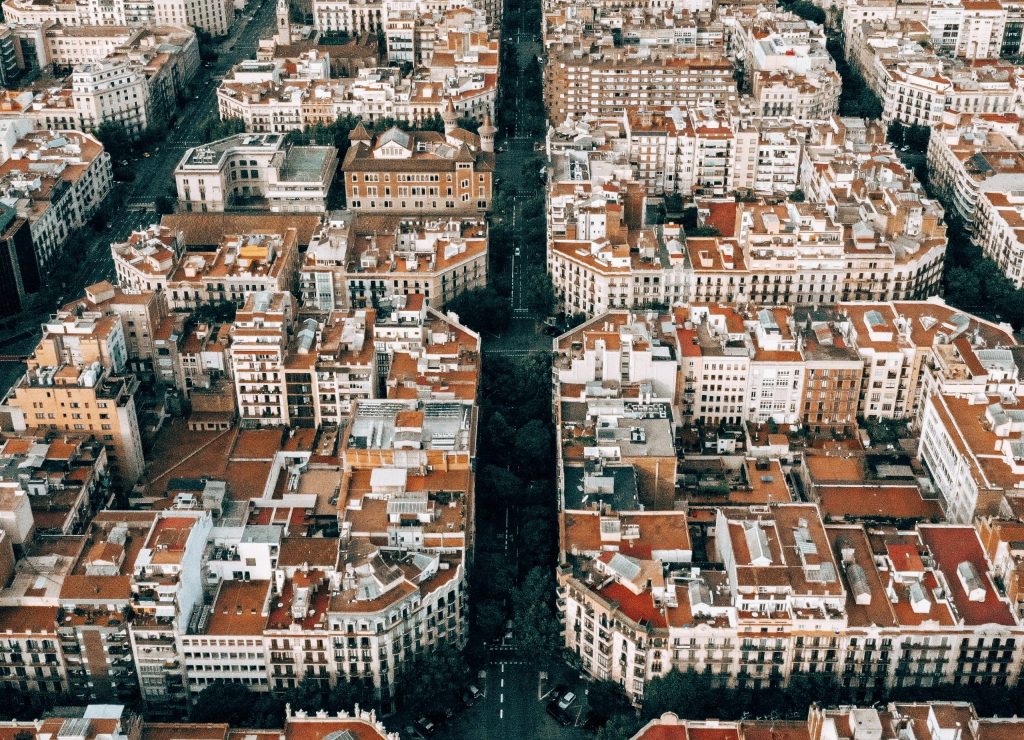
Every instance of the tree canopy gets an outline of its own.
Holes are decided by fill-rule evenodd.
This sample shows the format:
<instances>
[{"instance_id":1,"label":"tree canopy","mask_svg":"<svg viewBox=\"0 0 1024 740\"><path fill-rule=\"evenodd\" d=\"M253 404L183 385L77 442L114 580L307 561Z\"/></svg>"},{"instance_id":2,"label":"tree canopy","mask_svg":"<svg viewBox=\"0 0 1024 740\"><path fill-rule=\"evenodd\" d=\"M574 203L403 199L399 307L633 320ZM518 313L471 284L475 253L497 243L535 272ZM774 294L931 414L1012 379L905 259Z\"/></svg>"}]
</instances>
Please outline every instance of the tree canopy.
<instances>
[{"instance_id":1,"label":"tree canopy","mask_svg":"<svg viewBox=\"0 0 1024 740\"><path fill-rule=\"evenodd\" d=\"M447 310L455 312L459 317L462 323L477 332L485 332L500 333L507 328L510 318L510 306L507 299L499 295L493 287L475 288L460 294L448 303Z\"/></svg>"},{"instance_id":2,"label":"tree canopy","mask_svg":"<svg viewBox=\"0 0 1024 740\"><path fill-rule=\"evenodd\" d=\"M407 664L399 675L396 695L404 707L416 713L430 713L439 707L454 706L469 685L470 673L464 657L456 648L446 644L439 647Z\"/></svg>"},{"instance_id":3,"label":"tree canopy","mask_svg":"<svg viewBox=\"0 0 1024 740\"><path fill-rule=\"evenodd\" d=\"M554 612L553 602L555 590L553 577L549 569L538 567L529 571L513 599L513 630L520 653L526 660L538 666L548 665L559 660L563 647L563 643L560 625Z\"/></svg>"}]
</instances>

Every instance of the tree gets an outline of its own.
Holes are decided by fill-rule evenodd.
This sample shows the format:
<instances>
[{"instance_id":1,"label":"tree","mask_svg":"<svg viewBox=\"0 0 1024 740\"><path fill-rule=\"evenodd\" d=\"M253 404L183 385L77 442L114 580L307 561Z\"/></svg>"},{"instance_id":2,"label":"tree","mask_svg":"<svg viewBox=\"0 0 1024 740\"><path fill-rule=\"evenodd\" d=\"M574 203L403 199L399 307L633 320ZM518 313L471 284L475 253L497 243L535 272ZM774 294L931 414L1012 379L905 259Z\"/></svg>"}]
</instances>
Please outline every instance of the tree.
<instances>
[{"instance_id":1,"label":"tree","mask_svg":"<svg viewBox=\"0 0 1024 740\"><path fill-rule=\"evenodd\" d=\"M207 120L202 129L202 137L206 143L226 138L245 131L245 125L243 119L236 117L221 118L211 118Z\"/></svg>"},{"instance_id":2,"label":"tree","mask_svg":"<svg viewBox=\"0 0 1024 740\"><path fill-rule=\"evenodd\" d=\"M504 415L499 411L495 411L483 424L483 433L480 443L481 448L487 450L488 458L498 465L507 465L510 458L510 442L515 439L516 430L507 421Z\"/></svg>"},{"instance_id":3,"label":"tree","mask_svg":"<svg viewBox=\"0 0 1024 740\"><path fill-rule=\"evenodd\" d=\"M192 708L191 721L202 723L226 723L233 726L251 726L250 717L255 700L250 690L243 684L219 681L209 685L200 692Z\"/></svg>"},{"instance_id":4,"label":"tree","mask_svg":"<svg viewBox=\"0 0 1024 740\"><path fill-rule=\"evenodd\" d=\"M513 505L521 494L524 487L521 479L514 474L503 468L490 464L482 466L478 475L477 487L480 499L490 502L492 506L496 504L503 506Z\"/></svg>"},{"instance_id":5,"label":"tree","mask_svg":"<svg viewBox=\"0 0 1024 740\"><path fill-rule=\"evenodd\" d=\"M537 666L544 666L557 661L563 649L561 629L553 609L555 586L552 575L547 569L538 567L533 569L528 573L513 599L513 628L520 652L527 661Z\"/></svg>"},{"instance_id":6,"label":"tree","mask_svg":"<svg viewBox=\"0 0 1024 740\"><path fill-rule=\"evenodd\" d=\"M440 133L444 133L444 121L440 114L435 112L431 117L422 120L417 129L423 131L432 131ZM461 126L463 121L473 119L458 119L458 125ZM477 132L475 127L472 132Z\"/></svg>"},{"instance_id":7,"label":"tree","mask_svg":"<svg viewBox=\"0 0 1024 740\"><path fill-rule=\"evenodd\" d=\"M217 60L218 55L214 47L212 36L206 31L199 27L195 27L197 42L201 61L205 63L211 63Z\"/></svg>"},{"instance_id":8,"label":"tree","mask_svg":"<svg viewBox=\"0 0 1024 740\"><path fill-rule=\"evenodd\" d=\"M524 249L534 254L543 254L546 249L547 225L543 209L537 210L531 210L528 204L523 206L522 214L536 214L526 218L521 222L520 231L520 242Z\"/></svg>"},{"instance_id":9,"label":"tree","mask_svg":"<svg viewBox=\"0 0 1024 740\"><path fill-rule=\"evenodd\" d=\"M498 295L492 287L483 287L463 292L448 303L447 309L456 312L464 324L475 331L483 331L499 333L507 328L510 318L510 306L507 300Z\"/></svg>"},{"instance_id":10,"label":"tree","mask_svg":"<svg viewBox=\"0 0 1024 740\"><path fill-rule=\"evenodd\" d=\"M502 604L496 600L490 599L480 600L475 607L474 620L475 629L473 638L474 642L492 642L499 638L504 627L506 616Z\"/></svg>"},{"instance_id":11,"label":"tree","mask_svg":"<svg viewBox=\"0 0 1024 740\"><path fill-rule=\"evenodd\" d=\"M347 681L339 678L335 686L331 687L326 691L324 708L329 712L334 713L341 711L352 711L357 703L362 708L368 708L376 703L373 684L358 680Z\"/></svg>"},{"instance_id":12,"label":"tree","mask_svg":"<svg viewBox=\"0 0 1024 740\"><path fill-rule=\"evenodd\" d=\"M703 718L709 716L723 716L722 707L716 706L719 702L707 676L691 671L682 672L674 669L667 674L654 679L648 683L644 693L643 716L647 718L655 718L666 712L670 711L685 719Z\"/></svg>"},{"instance_id":13,"label":"tree","mask_svg":"<svg viewBox=\"0 0 1024 740\"><path fill-rule=\"evenodd\" d=\"M642 724L635 714L624 713L612 716L598 732L596 736L597 740L628 740L634 736L641 728Z\"/></svg>"},{"instance_id":14,"label":"tree","mask_svg":"<svg viewBox=\"0 0 1024 740\"><path fill-rule=\"evenodd\" d=\"M481 124L475 119L472 117L465 116L457 118L457 125L458 127L473 133L477 133Z\"/></svg>"},{"instance_id":15,"label":"tree","mask_svg":"<svg viewBox=\"0 0 1024 740\"><path fill-rule=\"evenodd\" d=\"M524 286L527 304L530 310L537 316L545 317L550 315L554 309L555 303L555 297L554 288L549 274L543 269L531 269L525 277Z\"/></svg>"},{"instance_id":16,"label":"tree","mask_svg":"<svg viewBox=\"0 0 1024 740\"><path fill-rule=\"evenodd\" d=\"M558 535L556 520L552 515L551 506L529 506L519 510L519 549L520 567L527 572L532 568L546 566L554 562L557 555L558 545L557 541Z\"/></svg>"},{"instance_id":17,"label":"tree","mask_svg":"<svg viewBox=\"0 0 1024 740\"><path fill-rule=\"evenodd\" d=\"M287 701L291 706L293 710L302 710L311 713L327 709L326 692L326 684L312 677L304 677L296 686L287 692Z\"/></svg>"},{"instance_id":18,"label":"tree","mask_svg":"<svg viewBox=\"0 0 1024 740\"><path fill-rule=\"evenodd\" d=\"M898 121L893 120L887 127L887 141L894 147L901 147L904 143L904 136L905 134L903 125Z\"/></svg>"},{"instance_id":19,"label":"tree","mask_svg":"<svg viewBox=\"0 0 1024 740\"><path fill-rule=\"evenodd\" d=\"M107 152L113 160L120 161L126 158L132 151L132 141L125 128L121 123L113 121L105 121L93 130L93 134L99 139Z\"/></svg>"},{"instance_id":20,"label":"tree","mask_svg":"<svg viewBox=\"0 0 1024 740\"><path fill-rule=\"evenodd\" d=\"M280 696L265 693L258 696L248 714L248 718L245 722L245 726L256 728L279 728L283 725L285 710L285 703ZM220 722L225 720L216 720Z\"/></svg>"},{"instance_id":21,"label":"tree","mask_svg":"<svg viewBox=\"0 0 1024 740\"><path fill-rule=\"evenodd\" d=\"M469 681L469 669L462 654L448 643L407 664L398 677L398 689L396 693L404 707L415 713L432 713L441 707L452 706L459 700Z\"/></svg>"},{"instance_id":22,"label":"tree","mask_svg":"<svg viewBox=\"0 0 1024 740\"><path fill-rule=\"evenodd\" d=\"M907 147L912 151L919 154L926 154L929 143L931 130L929 127L920 125L912 125L905 131L905 142Z\"/></svg>"},{"instance_id":23,"label":"tree","mask_svg":"<svg viewBox=\"0 0 1024 740\"><path fill-rule=\"evenodd\" d=\"M874 92L868 87L865 84L857 99L858 106L860 111L860 116L869 119L877 119L881 117L883 108L880 100Z\"/></svg>"},{"instance_id":24,"label":"tree","mask_svg":"<svg viewBox=\"0 0 1024 740\"><path fill-rule=\"evenodd\" d=\"M544 477L546 465L552 454L552 435L549 426L543 421L532 419L517 432L515 440L516 458L519 463L519 470L521 474L531 477Z\"/></svg>"},{"instance_id":25,"label":"tree","mask_svg":"<svg viewBox=\"0 0 1024 740\"><path fill-rule=\"evenodd\" d=\"M805 195L803 190L798 188L788 195L788 199L790 202L797 203L803 203L805 200Z\"/></svg>"},{"instance_id":26,"label":"tree","mask_svg":"<svg viewBox=\"0 0 1024 740\"><path fill-rule=\"evenodd\" d=\"M664 205L667 213L671 214L675 214L683 212L683 203L682 196L678 193L669 193L664 196ZM697 209L693 209L695 213Z\"/></svg>"},{"instance_id":27,"label":"tree","mask_svg":"<svg viewBox=\"0 0 1024 740\"><path fill-rule=\"evenodd\" d=\"M807 0L789 0L791 1L782 3L785 9L807 20L823 25L826 23L825 11Z\"/></svg>"},{"instance_id":28,"label":"tree","mask_svg":"<svg viewBox=\"0 0 1024 740\"><path fill-rule=\"evenodd\" d=\"M720 231L715 226L699 226L686 232L687 236L700 237L712 237L720 235Z\"/></svg>"},{"instance_id":29,"label":"tree","mask_svg":"<svg viewBox=\"0 0 1024 740\"><path fill-rule=\"evenodd\" d=\"M155 211L158 216L160 216L174 212L174 201L170 198L166 196L159 196L154 202Z\"/></svg>"},{"instance_id":30,"label":"tree","mask_svg":"<svg viewBox=\"0 0 1024 740\"><path fill-rule=\"evenodd\" d=\"M605 680L592 683L588 691L588 704L593 715L606 720L620 714L627 714L632 715L635 721L635 713L631 703L622 686L613 681Z\"/></svg>"},{"instance_id":31,"label":"tree","mask_svg":"<svg viewBox=\"0 0 1024 740\"><path fill-rule=\"evenodd\" d=\"M478 554L474 562L473 573L474 578L473 593L474 599L487 600L489 599L503 603L513 595L515 588L515 572L512 564L503 552L484 551ZM504 515L500 517L503 525Z\"/></svg>"}]
</instances>

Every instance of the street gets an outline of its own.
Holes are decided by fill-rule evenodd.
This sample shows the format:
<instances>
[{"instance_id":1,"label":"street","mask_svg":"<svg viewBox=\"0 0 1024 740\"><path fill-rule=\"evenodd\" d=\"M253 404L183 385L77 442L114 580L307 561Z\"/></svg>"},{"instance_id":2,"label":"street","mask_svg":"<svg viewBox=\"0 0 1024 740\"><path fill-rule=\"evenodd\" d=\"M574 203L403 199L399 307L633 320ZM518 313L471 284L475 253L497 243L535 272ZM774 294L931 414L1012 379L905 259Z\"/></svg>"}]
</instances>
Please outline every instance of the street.
<instances>
[{"instance_id":1,"label":"street","mask_svg":"<svg viewBox=\"0 0 1024 740\"><path fill-rule=\"evenodd\" d=\"M539 698L551 689L550 681L541 682L537 669L516 661L513 651L495 649L485 677L476 684L485 694L476 704L465 711L440 732L436 737L454 740L458 738L529 738L539 740L565 740L588 737L587 733L580 728L562 726L546 712L547 698ZM570 716L585 716L583 691L578 690L579 699L573 706Z\"/></svg>"},{"instance_id":2,"label":"street","mask_svg":"<svg viewBox=\"0 0 1024 740\"><path fill-rule=\"evenodd\" d=\"M203 125L208 119L217 115L216 78L221 77L241 60L254 58L260 37L269 34L275 25L275 4L273 0L257 0L238 16L230 34L217 45L219 57L210 67L200 67L191 83L192 97L178 112L177 120L171 124L166 139L147 150L149 156L139 156L128 165L136 177L129 183L116 183L107 198L111 213L107 227L98 231L86 226L69 240L62 264L57 265L51 274L60 276L42 289L34 307L11 319L9 331L0 331L0 355L25 354L24 347L31 348L37 342L39 325L49 317L57 307L83 294L85 287L98 281L115 277L109 248L111 243L125 240L133 230L160 221L155 212L155 200L163 196L174 198L173 171L187 148L201 144ZM0 371L0 391L4 392L18 375L17 364L6 363ZM35 333L27 339L20 336L26 327L32 327Z\"/></svg>"},{"instance_id":3,"label":"street","mask_svg":"<svg viewBox=\"0 0 1024 740\"><path fill-rule=\"evenodd\" d=\"M137 178L130 184L126 202L132 207L152 207L156 198L170 195L174 189L173 171L186 149L205 143L201 138L203 126L208 119L218 116L216 91L219 80L239 61L255 58L259 40L264 35L268 35L275 25L275 3L271 0L260 0L251 3L236 21L231 35L218 44L218 60L209 67L201 67L192 83L193 97L178 113L177 121L170 127L168 137L164 143L150 151L151 157L138 159L131 167ZM247 13L254 13L251 21L247 17Z\"/></svg>"},{"instance_id":4,"label":"street","mask_svg":"<svg viewBox=\"0 0 1024 740\"><path fill-rule=\"evenodd\" d=\"M524 127L523 114L526 90L517 76L514 80L503 80L501 84L513 87L515 104L514 131L504 139L505 151L500 153L497 158L498 173L508 189L513 204L512 215L513 234L524 217L522 204L540 189L539 172L530 172L529 162L533 161L535 144L543 142L543 138L520 135ZM529 271L530 250L516 238L511 263L511 301L513 318L525 318L530 315L523 283ZM506 40L515 43L517 59L521 70L542 50L532 34L522 30L522 12L516 14L515 30L506 30ZM542 264L538 266L543 271L547 267ZM546 252L546 246L539 252Z\"/></svg>"}]
</instances>

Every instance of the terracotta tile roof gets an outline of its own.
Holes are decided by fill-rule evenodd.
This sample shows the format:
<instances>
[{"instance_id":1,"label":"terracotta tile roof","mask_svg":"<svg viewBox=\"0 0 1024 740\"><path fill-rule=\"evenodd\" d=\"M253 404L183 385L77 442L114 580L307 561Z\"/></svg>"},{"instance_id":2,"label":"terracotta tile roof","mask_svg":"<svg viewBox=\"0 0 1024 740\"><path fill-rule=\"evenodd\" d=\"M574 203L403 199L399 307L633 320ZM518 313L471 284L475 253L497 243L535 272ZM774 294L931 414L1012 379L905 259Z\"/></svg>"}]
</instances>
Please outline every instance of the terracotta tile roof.
<instances>
[{"instance_id":1,"label":"terracotta tile roof","mask_svg":"<svg viewBox=\"0 0 1024 740\"><path fill-rule=\"evenodd\" d=\"M285 234L289 228L295 228L297 233L297 242L301 249L308 245L319 224L320 218L315 214L252 214L230 213L183 213L163 215L160 225L168 227L175 232L182 231L186 248L206 247L214 248L219 245L225 234L243 234L255 232Z\"/></svg>"}]
</instances>

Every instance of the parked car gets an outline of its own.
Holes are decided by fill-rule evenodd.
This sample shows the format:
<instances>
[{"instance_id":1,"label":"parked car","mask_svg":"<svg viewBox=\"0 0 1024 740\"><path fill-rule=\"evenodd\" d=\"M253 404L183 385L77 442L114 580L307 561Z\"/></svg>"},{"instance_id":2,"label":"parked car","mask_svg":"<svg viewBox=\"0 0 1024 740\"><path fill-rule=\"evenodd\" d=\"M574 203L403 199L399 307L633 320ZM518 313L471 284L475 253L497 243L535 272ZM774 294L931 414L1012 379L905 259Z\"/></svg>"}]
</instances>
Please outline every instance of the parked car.
<instances>
[{"instance_id":1,"label":"parked car","mask_svg":"<svg viewBox=\"0 0 1024 740\"><path fill-rule=\"evenodd\" d=\"M575 701L576 697L575 693L570 691L563 695L559 701L558 707L563 710L567 710L570 705Z\"/></svg>"},{"instance_id":2,"label":"parked car","mask_svg":"<svg viewBox=\"0 0 1024 740\"><path fill-rule=\"evenodd\" d=\"M436 725L428 718L424 716L414 722L414 728L420 733L423 738L431 735L436 731Z\"/></svg>"},{"instance_id":3,"label":"parked car","mask_svg":"<svg viewBox=\"0 0 1024 740\"><path fill-rule=\"evenodd\" d=\"M557 701L553 700L547 704L546 709L547 713L557 721L564 726L572 725L572 719L559 705Z\"/></svg>"}]
</instances>

